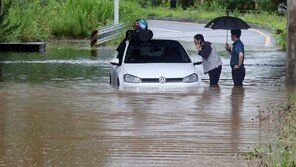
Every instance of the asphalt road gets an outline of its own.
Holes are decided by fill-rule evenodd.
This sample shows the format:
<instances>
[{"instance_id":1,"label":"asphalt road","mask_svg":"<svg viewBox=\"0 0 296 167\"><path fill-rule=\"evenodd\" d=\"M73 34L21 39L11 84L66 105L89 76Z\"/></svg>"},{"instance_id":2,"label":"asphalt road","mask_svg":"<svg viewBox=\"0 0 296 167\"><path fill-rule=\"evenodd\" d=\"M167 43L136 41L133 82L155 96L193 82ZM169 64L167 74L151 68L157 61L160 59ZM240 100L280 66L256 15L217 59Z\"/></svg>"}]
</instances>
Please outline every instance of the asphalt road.
<instances>
[{"instance_id":1,"label":"asphalt road","mask_svg":"<svg viewBox=\"0 0 296 167\"><path fill-rule=\"evenodd\" d=\"M148 24L150 29L154 32L154 38L167 39L174 39L182 41L193 41L193 36L196 34L202 34L205 36L205 40L215 43L226 43L226 38L227 30L215 30L204 28L205 24L201 24L185 22L168 21L156 20L149 20ZM270 47L274 47L276 43L275 39L272 37L272 33L266 30L260 29L251 28L247 30L242 30L242 34L241 39L245 45L266 46ZM230 32L228 31L229 35L228 39L228 43L232 43L230 36Z\"/></svg>"}]
</instances>

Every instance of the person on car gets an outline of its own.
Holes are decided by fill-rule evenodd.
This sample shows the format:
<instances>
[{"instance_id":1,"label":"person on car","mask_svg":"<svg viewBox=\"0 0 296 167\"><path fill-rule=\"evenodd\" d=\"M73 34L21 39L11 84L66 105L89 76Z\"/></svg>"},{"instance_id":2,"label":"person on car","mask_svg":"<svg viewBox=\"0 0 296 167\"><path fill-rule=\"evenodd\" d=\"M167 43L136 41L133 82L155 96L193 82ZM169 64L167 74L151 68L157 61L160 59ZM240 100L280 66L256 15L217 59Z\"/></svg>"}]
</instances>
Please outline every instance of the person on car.
<instances>
[{"instance_id":1,"label":"person on car","mask_svg":"<svg viewBox=\"0 0 296 167\"><path fill-rule=\"evenodd\" d=\"M215 47L212 43L209 42L204 40L204 38L202 34L198 34L194 36L194 42L199 55L201 56L203 60L203 64L204 74L208 74L209 76L210 82L210 86L217 86L219 81L220 76L222 69L222 62L218 53Z\"/></svg>"},{"instance_id":2,"label":"person on car","mask_svg":"<svg viewBox=\"0 0 296 167\"><path fill-rule=\"evenodd\" d=\"M126 36L119 45L116 50L117 50L118 54L117 57L119 60L119 64L123 63L122 62L124 52L126 44L126 41L135 42L147 41L151 39L153 36L153 35L152 31L148 29L148 24L145 19L138 19L134 22L133 29L134 30L127 30L126 35Z\"/></svg>"},{"instance_id":3,"label":"person on car","mask_svg":"<svg viewBox=\"0 0 296 167\"><path fill-rule=\"evenodd\" d=\"M231 37L232 41L234 41L232 48L227 43L225 47L228 52L229 52L231 56L230 63L232 70L232 78L235 86L243 86L243 81L245 77L244 57L244 45L240 39L241 34L241 30L231 30Z\"/></svg>"}]
</instances>

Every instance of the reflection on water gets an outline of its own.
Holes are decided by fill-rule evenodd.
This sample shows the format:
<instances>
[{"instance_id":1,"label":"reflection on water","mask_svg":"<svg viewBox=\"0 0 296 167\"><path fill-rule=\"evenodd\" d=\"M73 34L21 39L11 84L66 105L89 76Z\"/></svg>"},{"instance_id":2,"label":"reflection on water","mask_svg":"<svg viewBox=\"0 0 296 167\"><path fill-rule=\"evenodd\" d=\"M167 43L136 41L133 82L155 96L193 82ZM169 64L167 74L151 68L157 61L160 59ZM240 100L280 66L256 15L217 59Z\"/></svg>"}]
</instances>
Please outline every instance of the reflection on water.
<instances>
[{"instance_id":1,"label":"reflection on water","mask_svg":"<svg viewBox=\"0 0 296 167\"><path fill-rule=\"evenodd\" d=\"M232 88L231 93L231 128L232 138L234 145L233 144L233 149L237 149L239 148L239 144L238 141L236 141L237 138L241 138L240 133L241 122L239 121L242 119L240 115L242 113L243 109L244 100L245 88L243 87L236 86Z\"/></svg>"},{"instance_id":2,"label":"reflection on water","mask_svg":"<svg viewBox=\"0 0 296 167\"><path fill-rule=\"evenodd\" d=\"M0 85L0 166L182 166L245 166L254 162L248 162L237 156L240 151L249 148L254 148L260 138L257 106L265 107L284 98L285 89L282 85L284 67L264 66L255 66L264 61L264 56L260 57L257 52L250 53L248 62L254 66L247 66L246 87L233 87L231 78L230 67L226 66L228 62L228 57L223 58L224 68L221 76L220 87L209 87L206 74L202 76L203 82L198 89L187 91L176 90L171 92L162 91L138 92L121 91L113 88L109 85L109 60L114 57L114 48L103 48L93 51L82 49L61 49L49 48L46 54L0 53L2 77ZM285 62L280 53L272 52L272 55L265 58L264 63Z\"/></svg>"}]
</instances>

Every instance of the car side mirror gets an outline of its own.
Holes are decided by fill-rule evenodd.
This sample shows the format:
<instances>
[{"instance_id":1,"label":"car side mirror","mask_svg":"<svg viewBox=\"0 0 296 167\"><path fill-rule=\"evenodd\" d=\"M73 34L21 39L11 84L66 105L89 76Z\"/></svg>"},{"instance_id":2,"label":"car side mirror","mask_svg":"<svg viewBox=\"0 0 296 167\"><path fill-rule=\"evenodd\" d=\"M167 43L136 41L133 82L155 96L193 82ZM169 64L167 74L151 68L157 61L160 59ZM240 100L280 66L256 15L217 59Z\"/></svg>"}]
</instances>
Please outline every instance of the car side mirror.
<instances>
[{"instance_id":1,"label":"car side mirror","mask_svg":"<svg viewBox=\"0 0 296 167\"><path fill-rule=\"evenodd\" d=\"M196 66L194 65L199 65L203 63L203 61L199 61L201 62L194 62L193 65Z\"/></svg>"},{"instance_id":2,"label":"car side mirror","mask_svg":"<svg viewBox=\"0 0 296 167\"><path fill-rule=\"evenodd\" d=\"M110 63L110 64L119 66L119 59L117 58L115 58L111 60Z\"/></svg>"}]
</instances>

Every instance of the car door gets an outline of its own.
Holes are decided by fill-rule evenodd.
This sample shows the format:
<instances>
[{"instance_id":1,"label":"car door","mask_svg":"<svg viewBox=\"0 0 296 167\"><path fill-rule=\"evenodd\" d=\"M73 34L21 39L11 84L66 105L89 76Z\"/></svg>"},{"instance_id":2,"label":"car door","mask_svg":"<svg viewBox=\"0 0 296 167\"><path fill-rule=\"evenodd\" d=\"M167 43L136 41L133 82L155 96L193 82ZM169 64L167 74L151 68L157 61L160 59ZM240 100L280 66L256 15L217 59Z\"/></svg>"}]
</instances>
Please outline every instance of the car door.
<instances>
[{"instance_id":1,"label":"car door","mask_svg":"<svg viewBox=\"0 0 296 167\"><path fill-rule=\"evenodd\" d=\"M124 64L124 61L128 46L129 46L129 41L126 41L126 44L124 52L122 55L121 60L118 59L120 58L115 58L110 61L111 65L110 72L110 84L114 86L119 86L118 73Z\"/></svg>"}]
</instances>

